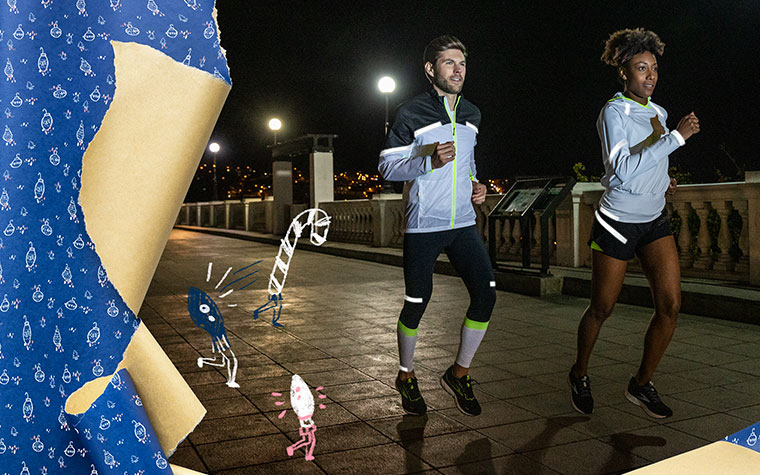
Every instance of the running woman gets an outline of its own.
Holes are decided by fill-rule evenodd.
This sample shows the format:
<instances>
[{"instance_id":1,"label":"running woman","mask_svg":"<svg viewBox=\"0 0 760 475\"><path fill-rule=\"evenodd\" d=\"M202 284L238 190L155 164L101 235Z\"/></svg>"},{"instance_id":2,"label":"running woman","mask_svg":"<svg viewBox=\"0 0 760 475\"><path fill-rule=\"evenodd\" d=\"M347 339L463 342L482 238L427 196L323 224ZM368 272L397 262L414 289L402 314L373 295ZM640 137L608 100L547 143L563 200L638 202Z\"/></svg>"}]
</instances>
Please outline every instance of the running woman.
<instances>
[{"instance_id":1,"label":"running woman","mask_svg":"<svg viewBox=\"0 0 760 475\"><path fill-rule=\"evenodd\" d=\"M622 287L629 260L637 255L651 288L655 309L645 336L643 356L637 372L629 381L625 396L631 402L641 407L645 413L654 418L669 418L673 412L660 398L651 379L674 333L681 302L680 271L677 251L665 205L667 195L675 193L676 182L668 176L669 155L700 129L699 121L693 112L681 119L675 130L669 131L666 126L667 112L650 100L658 80L658 58L663 54L664 44L654 32L638 28L621 30L612 34L606 42L601 60L614 67L624 88L610 99L602 109L597 122L605 171L602 181L605 190L596 212L589 244L592 250L592 285L590 305L583 314L578 330L576 360L569 373L572 406L580 413L592 414L594 405L588 373L589 359L602 325L612 312Z\"/></svg>"},{"instance_id":2,"label":"running woman","mask_svg":"<svg viewBox=\"0 0 760 475\"><path fill-rule=\"evenodd\" d=\"M471 362L486 331L495 302L495 283L489 257L475 225L476 216L473 206L484 202L487 188L476 180L474 151L481 115L477 107L462 97L461 92L465 78L467 50L460 40L452 36L441 36L431 41L424 51L424 71L431 85L430 89L401 106L386 139L386 148L380 153L379 170L386 180L405 181L406 225L403 248L405 289L403 306L397 326L400 369L395 384L402 397L402 406L408 414L423 415L427 408L418 386L413 362L419 323L431 297L434 265L440 253L444 251L469 290L470 304L462 325L458 355L452 365L440 378L440 384L454 399L458 408L465 414L475 416L481 414L481 408L473 392L469 372Z\"/></svg>"}]
</instances>

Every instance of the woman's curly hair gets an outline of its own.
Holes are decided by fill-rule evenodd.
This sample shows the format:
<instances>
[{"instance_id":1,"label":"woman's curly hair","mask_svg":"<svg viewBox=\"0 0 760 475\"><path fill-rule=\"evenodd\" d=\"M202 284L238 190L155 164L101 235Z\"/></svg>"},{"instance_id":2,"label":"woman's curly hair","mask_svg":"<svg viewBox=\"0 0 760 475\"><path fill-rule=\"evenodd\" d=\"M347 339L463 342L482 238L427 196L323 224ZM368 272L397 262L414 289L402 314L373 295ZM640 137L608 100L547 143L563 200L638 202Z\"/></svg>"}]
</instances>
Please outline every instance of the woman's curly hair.
<instances>
[{"instance_id":1,"label":"woman's curly hair","mask_svg":"<svg viewBox=\"0 0 760 475\"><path fill-rule=\"evenodd\" d=\"M612 33L605 43L605 48L601 58L603 62L616 68L622 66L626 63L634 56L640 53L648 51L654 55L662 56L665 44L660 39L656 33L642 28L624 29Z\"/></svg>"}]
</instances>

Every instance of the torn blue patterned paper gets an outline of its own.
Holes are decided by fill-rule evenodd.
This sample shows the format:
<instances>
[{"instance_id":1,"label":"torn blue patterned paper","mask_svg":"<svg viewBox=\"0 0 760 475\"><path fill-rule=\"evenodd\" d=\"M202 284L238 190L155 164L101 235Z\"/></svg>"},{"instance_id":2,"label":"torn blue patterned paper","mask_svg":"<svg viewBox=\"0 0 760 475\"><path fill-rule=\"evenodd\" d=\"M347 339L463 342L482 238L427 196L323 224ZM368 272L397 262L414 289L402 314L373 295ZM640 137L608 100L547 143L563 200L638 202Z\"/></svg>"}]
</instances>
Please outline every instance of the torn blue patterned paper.
<instances>
[{"instance_id":1,"label":"torn blue patterned paper","mask_svg":"<svg viewBox=\"0 0 760 475\"><path fill-rule=\"evenodd\" d=\"M760 433L760 421L740 431L726 437L724 440L747 448L760 453L760 443L758 443L758 433Z\"/></svg>"},{"instance_id":2,"label":"torn blue patterned paper","mask_svg":"<svg viewBox=\"0 0 760 475\"><path fill-rule=\"evenodd\" d=\"M114 375L103 394L93 403L87 411L71 424L83 451L87 451L92 467L101 475L112 473L171 474L171 470L130 376L126 369L122 369Z\"/></svg>"},{"instance_id":3,"label":"torn blue patterned paper","mask_svg":"<svg viewBox=\"0 0 760 475\"><path fill-rule=\"evenodd\" d=\"M131 42L152 47L186 66L202 70L229 83L229 72L218 40L212 0L63 0L19 1L0 1L0 69L0 109L3 115L0 161L0 358L0 473L91 473L92 456L102 457L82 443L68 424L64 409L67 397L89 381L114 372L139 322L111 283L88 234L79 202L83 153L99 129L115 94L116 78L112 41ZM124 438L126 447L142 443Z\"/></svg>"}]
</instances>

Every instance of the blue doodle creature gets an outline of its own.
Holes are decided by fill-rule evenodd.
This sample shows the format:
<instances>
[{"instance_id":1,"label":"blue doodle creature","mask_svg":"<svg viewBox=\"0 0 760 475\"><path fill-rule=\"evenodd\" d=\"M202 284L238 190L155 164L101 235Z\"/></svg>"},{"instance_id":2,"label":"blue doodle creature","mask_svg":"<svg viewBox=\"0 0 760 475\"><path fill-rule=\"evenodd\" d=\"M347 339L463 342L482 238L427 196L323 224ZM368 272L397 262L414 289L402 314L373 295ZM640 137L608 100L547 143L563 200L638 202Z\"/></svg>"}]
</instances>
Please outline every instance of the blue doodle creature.
<instances>
[{"instance_id":1,"label":"blue doodle creature","mask_svg":"<svg viewBox=\"0 0 760 475\"><path fill-rule=\"evenodd\" d=\"M232 351L227 338L222 315L217 305L207 293L196 287L190 287L188 293L188 310L191 318L198 327L208 332L212 339L212 353L220 352L221 361L217 362L218 357L208 358L200 357L197 361L198 366L202 368L204 364L219 367L227 367L227 386L234 388L241 387L235 381L238 364L237 358ZM231 357L227 356L228 351Z\"/></svg>"}]
</instances>

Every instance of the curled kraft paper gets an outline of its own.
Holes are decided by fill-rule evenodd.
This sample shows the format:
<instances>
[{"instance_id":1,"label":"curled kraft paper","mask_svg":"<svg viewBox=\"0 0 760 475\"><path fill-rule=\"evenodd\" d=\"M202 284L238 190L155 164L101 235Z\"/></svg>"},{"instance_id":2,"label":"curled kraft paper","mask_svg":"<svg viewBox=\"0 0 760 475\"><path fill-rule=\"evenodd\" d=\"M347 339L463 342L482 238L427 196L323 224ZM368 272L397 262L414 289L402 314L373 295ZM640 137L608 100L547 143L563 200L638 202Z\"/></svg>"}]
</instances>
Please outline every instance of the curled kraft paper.
<instances>
[{"instance_id":1,"label":"curled kraft paper","mask_svg":"<svg viewBox=\"0 0 760 475\"><path fill-rule=\"evenodd\" d=\"M0 23L9 27L1 34L6 50L0 87L0 101L5 109L0 151L0 346L0 468L7 473L91 473L90 451L69 426L66 410L80 403L86 409L99 398L119 366L128 369L166 459L206 412L143 324L136 317L182 200L230 87L226 60L219 41L212 0L90 2L69 0L57 2L10 2L0 12Z\"/></svg>"},{"instance_id":2,"label":"curled kraft paper","mask_svg":"<svg viewBox=\"0 0 760 475\"><path fill-rule=\"evenodd\" d=\"M70 418L70 425L78 437L79 444L89 453L88 458L92 467L98 474L119 473L171 474L172 470L158 441L139 394L135 388L127 369L122 369L113 375L102 394L82 413ZM72 401L73 395L69 400L68 406L76 405L77 401ZM73 442L68 450L75 450Z\"/></svg>"}]
</instances>

